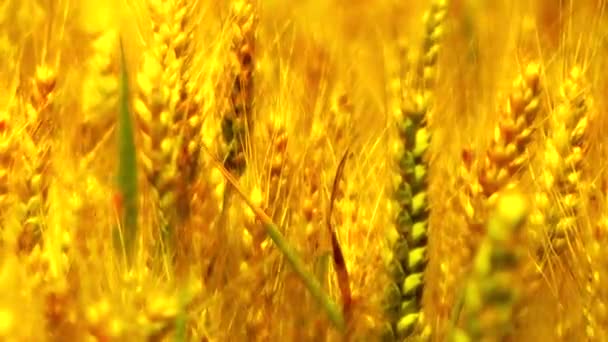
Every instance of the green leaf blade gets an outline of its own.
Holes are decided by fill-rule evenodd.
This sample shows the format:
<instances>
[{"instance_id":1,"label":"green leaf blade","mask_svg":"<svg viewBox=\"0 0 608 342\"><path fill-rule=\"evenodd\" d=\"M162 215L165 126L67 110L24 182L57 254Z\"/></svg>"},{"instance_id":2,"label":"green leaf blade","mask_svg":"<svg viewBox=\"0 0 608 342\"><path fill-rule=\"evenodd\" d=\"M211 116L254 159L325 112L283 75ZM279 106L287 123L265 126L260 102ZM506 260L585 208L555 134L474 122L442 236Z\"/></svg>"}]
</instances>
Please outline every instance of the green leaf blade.
<instances>
[{"instance_id":1,"label":"green leaf blade","mask_svg":"<svg viewBox=\"0 0 608 342\"><path fill-rule=\"evenodd\" d=\"M121 59L120 92L118 124L118 146L119 152L118 181L118 185L122 202L122 211L123 243L124 251L129 261L133 255L137 233L137 218L138 214L137 195L138 191L137 186L137 174L136 151L134 130L134 126L130 111L129 102L129 82L122 40L120 45Z\"/></svg>"}]
</instances>

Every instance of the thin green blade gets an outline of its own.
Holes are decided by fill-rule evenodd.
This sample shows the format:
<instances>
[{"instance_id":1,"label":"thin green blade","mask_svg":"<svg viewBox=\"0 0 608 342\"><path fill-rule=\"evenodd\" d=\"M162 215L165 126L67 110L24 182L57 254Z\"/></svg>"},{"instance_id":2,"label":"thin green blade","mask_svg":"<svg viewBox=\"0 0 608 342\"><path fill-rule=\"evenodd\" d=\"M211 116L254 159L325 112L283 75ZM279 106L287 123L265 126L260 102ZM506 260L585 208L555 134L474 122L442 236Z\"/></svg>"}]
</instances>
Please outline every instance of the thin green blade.
<instances>
[{"instance_id":1,"label":"thin green blade","mask_svg":"<svg viewBox=\"0 0 608 342\"><path fill-rule=\"evenodd\" d=\"M118 126L118 145L119 151L118 183L120 194L122 201L122 211L123 243L124 251L129 262L134 254L135 243L137 234L137 176L136 151L134 133L134 126L131 115L129 105L129 87L128 76L123 46L120 41L121 63L120 92Z\"/></svg>"}]
</instances>

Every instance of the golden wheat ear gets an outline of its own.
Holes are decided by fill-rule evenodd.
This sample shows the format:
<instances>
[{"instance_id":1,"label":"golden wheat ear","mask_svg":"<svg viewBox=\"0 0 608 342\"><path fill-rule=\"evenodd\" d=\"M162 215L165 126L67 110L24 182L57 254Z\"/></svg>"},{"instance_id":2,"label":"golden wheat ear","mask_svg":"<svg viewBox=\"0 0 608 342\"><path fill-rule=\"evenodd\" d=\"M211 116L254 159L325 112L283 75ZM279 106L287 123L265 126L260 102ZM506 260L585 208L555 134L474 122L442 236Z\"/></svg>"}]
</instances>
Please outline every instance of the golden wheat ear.
<instances>
[{"instance_id":1,"label":"golden wheat ear","mask_svg":"<svg viewBox=\"0 0 608 342\"><path fill-rule=\"evenodd\" d=\"M137 91L133 106L136 114L139 165L148 184L157 209L157 219L160 236L159 249L166 260L175 258L177 238L176 232L189 219L189 192L198 163L197 146L200 135L199 99L193 94L191 62L193 52L192 41L192 9L185 1L150 1L145 2L151 21L152 40L143 54L143 62L137 76Z\"/></svg>"},{"instance_id":2,"label":"golden wheat ear","mask_svg":"<svg viewBox=\"0 0 608 342\"><path fill-rule=\"evenodd\" d=\"M589 143L588 130L590 112L593 104L582 70L579 66L575 66L571 70L559 89L559 96L556 105L548 119L543 158L540 162L539 189L536 194L536 206L532 223L537 236L532 247L536 255L536 261L540 266L528 273L534 286L530 286L530 295L534 295L543 280L542 276L555 264L566 263L574 253L577 238L582 231L582 225L585 221L581 214L585 201L585 197L590 181L585 178L585 165ZM565 309L559 309L559 321L555 329L557 337L564 338L566 333L573 330L571 319ZM565 306L564 296L560 295L557 303L561 307Z\"/></svg>"},{"instance_id":3,"label":"golden wheat ear","mask_svg":"<svg viewBox=\"0 0 608 342\"><path fill-rule=\"evenodd\" d=\"M42 233L44 222L48 212L48 190L51 180L51 156L52 138L56 131L57 121L55 117L57 107L55 102L57 83L57 74L55 69L44 64L36 67L35 75L31 82L30 96L26 106L26 135L20 144L22 157L24 164L23 172L25 177L19 187L19 209L22 213L21 217L22 231L19 238L18 249L22 252L30 252L34 246L42 242Z\"/></svg>"},{"instance_id":4,"label":"golden wheat ear","mask_svg":"<svg viewBox=\"0 0 608 342\"><path fill-rule=\"evenodd\" d=\"M528 148L532 140L536 127L535 123L541 110L540 98L542 89L540 84L541 72L540 64L535 62L528 63L523 73L514 81L513 88L509 96L506 109L501 112L499 119L494 128L494 134L485 155L478 159L471 159L468 151L463 154L464 164L459 175L459 182L466 187L459 195L459 202L460 210L467 221L468 229L469 249L475 251L479 242L479 237L483 235L488 208L492 208L498 193L518 183L521 175L525 170L524 166L530 161L531 156Z\"/></svg>"},{"instance_id":5,"label":"golden wheat ear","mask_svg":"<svg viewBox=\"0 0 608 342\"><path fill-rule=\"evenodd\" d=\"M567 247L567 243L577 229L581 204L580 194L585 191L582 177L583 165L588 144L587 134L591 101L582 78L582 70L578 67L574 67L560 89L560 96L559 101L550 119L547 135L543 170L540 178L543 191L539 195L543 197L536 201L542 203L553 203L552 196L556 197L556 203L540 209L544 211L537 216L538 224L547 226L550 246L542 250L553 250L558 254ZM543 254L541 249L538 254Z\"/></svg>"}]
</instances>

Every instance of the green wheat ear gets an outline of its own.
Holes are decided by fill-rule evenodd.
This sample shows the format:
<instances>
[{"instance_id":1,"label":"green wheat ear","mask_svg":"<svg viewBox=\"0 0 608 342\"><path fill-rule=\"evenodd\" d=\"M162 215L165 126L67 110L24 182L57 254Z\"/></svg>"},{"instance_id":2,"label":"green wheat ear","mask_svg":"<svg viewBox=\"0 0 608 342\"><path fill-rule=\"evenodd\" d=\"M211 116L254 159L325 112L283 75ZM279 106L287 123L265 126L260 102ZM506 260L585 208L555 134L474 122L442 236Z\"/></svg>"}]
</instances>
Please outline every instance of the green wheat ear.
<instances>
[{"instance_id":1,"label":"green wheat ear","mask_svg":"<svg viewBox=\"0 0 608 342\"><path fill-rule=\"evenodd\" d=\"M120 94L118 124L118 158L119 162L118 171L118 182L120 194L123 203L121 217L122 220L123 252L126 257L129 264L134 254L135 242L137 234L137 176L136 153L133 124L129 108L129 87L127 70L122 39L120 42L121 64L120 85Z\"/></svg>"}]
</instances>

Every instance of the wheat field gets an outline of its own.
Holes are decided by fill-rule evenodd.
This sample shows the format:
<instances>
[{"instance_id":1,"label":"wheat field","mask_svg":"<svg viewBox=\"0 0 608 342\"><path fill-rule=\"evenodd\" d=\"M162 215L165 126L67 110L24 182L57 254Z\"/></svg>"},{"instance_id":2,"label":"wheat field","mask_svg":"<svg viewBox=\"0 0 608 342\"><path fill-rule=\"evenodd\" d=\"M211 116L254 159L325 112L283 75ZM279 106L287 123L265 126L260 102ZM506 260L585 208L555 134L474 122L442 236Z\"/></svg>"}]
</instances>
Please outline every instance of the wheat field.
<instances>
[{"instance_id":1,"label":"wheat field","mask_svg":"<svg viewBox=\"0 0 608 342\"><path fill-rule=\"evenodd\" d=\"M601 249L608 240L608 148L604 130L608 128L608 22L605 0L105 0L3 0L0 9L0 341L608 341L608 253Z\"/></svg>"}]
</instances>

